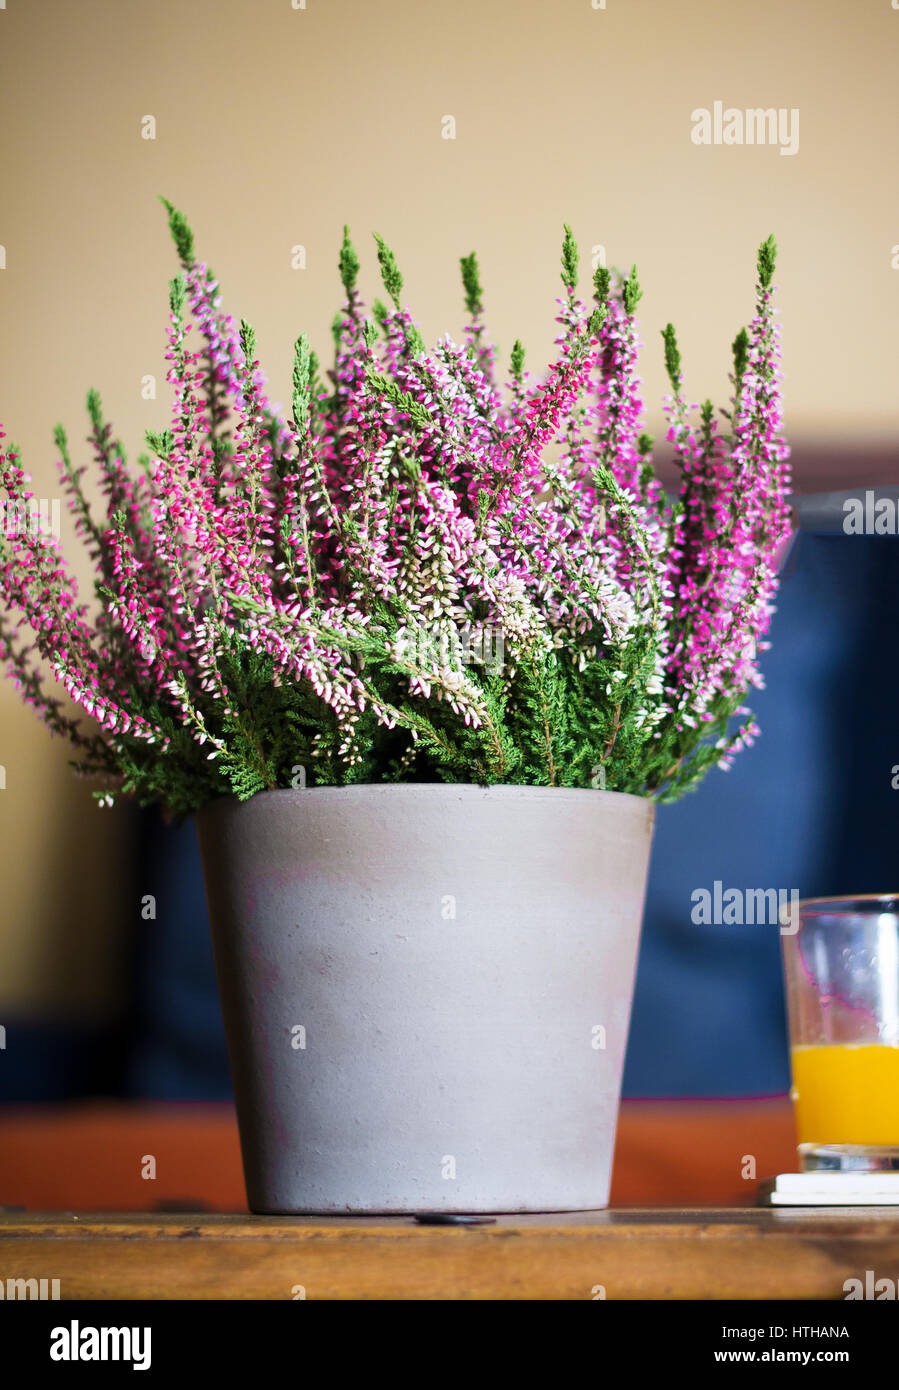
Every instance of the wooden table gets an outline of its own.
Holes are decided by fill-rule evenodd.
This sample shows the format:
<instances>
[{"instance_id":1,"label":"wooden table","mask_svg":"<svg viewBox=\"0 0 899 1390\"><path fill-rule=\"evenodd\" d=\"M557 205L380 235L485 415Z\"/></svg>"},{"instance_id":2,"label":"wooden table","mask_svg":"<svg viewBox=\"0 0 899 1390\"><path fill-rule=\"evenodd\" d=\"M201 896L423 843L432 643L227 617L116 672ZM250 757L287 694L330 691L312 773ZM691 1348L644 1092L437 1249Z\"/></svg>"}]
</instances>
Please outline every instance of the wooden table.
<instances>
[{"instance_id":1,"label":"wooden table","mask_svg":"<svg viewBox=\"0 0 899 1390\"><path fill-rule=\"evenodd\" d=\"M60 1278L61 1298L192 1299L343 1299L593 1299L604 1291L607 1299L843 1299L843 1281L870 1271L899 1281L899 1209L761 1209L753 1206L759 1180L795 1166L795 1135L790 1101L784 1097L759 1100L623 1102L609 1212L500 1217L492 1226L433 1227L398 1218L291 1218L251 1216L246 1210L235 1116L231 1106L99 1103L64 1106L23 1106L0 1110L0 1278ZM146 1156L155 1156L155 1177L146 1181Z\"/></svg>"},{"instance_id":2,"label":"wooden table","mask_svg":"<svg viewBox=\"0 0 899 1390\"><path fill-rule=\"evenodd\" d=\"M703 1299L843 1300L845 1279L864 1278L865 1270L899 1278L899 1215L895 1209L621 1209L602 1212L498 1217L494 1226L426 1227L406 1218L294 1218L217 1214L69 1214L0 1213L0 1278L58 1278L61 1299L233 1300L484 1299Z\"/></svg>"}]
</instances>

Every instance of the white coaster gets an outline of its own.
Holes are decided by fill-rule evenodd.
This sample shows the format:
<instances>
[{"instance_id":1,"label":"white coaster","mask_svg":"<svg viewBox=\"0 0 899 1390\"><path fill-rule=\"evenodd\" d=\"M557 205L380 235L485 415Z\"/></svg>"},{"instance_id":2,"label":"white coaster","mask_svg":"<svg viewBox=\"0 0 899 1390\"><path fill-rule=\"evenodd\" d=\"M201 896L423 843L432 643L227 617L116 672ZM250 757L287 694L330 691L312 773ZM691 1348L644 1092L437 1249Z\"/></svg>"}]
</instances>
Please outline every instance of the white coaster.
<instances>
[{"instance_id":1,"label":"white coaster","mask_svg":"<svg viewBox=\"0 0 899 1390\"><path fill-rule=\"evenodd\" d=\"M850 1206L854 1205L899 1206L899 1172L832 1172L782 1173L760 1185L760 1194L763 1202L775 1206Z\"/></svg>"}]
</instances>

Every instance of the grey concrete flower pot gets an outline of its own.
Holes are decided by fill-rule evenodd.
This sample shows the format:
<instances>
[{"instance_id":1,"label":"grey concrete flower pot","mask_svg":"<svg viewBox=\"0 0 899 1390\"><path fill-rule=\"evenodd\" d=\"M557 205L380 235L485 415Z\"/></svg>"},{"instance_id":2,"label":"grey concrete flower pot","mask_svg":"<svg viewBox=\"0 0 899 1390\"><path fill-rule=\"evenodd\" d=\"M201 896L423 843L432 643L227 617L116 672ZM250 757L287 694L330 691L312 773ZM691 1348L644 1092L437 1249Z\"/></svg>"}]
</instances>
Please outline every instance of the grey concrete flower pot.
<instances>
[{"instance_id":1,"label":"grey concrete flower pot","mask_svg":"<svg viewBox=\"0 0 899 1390\"><path fill-rule=\"evenodd\" d=\"M200 811L197 821L250 1208L271 1213L508 1212L592 1209L607 1205L622 1072L654 815L653 802L605 790L384 784L265 792L244 803L224 799Z\"/></svg>"}]
</instances>

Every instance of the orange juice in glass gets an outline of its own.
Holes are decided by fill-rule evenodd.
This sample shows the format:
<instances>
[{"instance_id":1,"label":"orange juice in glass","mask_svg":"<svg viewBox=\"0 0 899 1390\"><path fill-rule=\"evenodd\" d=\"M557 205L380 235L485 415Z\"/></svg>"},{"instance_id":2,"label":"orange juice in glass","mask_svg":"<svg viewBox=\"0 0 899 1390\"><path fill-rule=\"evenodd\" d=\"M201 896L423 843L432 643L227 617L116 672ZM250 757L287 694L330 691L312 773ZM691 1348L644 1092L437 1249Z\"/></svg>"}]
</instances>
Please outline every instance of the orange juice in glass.
<instances>
[{"instance_id":1,"label":"orange juice in glass","mask_svg":"<svg viewBox=\"0 0 899 1390\"><path fill-rule=\"evenodd\" d=\"M899 1171L899 895L872 895L855 898L809 899L786 908L781 926L791 1053L794 1100L801 1166L805 1170Z\"/></svg>"}]
</instances>

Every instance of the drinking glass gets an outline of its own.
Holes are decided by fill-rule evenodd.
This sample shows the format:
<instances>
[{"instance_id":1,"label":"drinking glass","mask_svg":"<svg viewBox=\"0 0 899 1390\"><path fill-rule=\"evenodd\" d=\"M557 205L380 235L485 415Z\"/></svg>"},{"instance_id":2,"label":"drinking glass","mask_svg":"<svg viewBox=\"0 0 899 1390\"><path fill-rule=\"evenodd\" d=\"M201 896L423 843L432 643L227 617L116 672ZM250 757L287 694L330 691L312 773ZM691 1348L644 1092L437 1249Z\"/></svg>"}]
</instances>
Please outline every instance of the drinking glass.
<instances>
[{"instance_id":1,"label":"drinking glass","mask_svg":"<svg viewBox=\"0 0 899 1390\"><path fill-rule=\"evenodd\" d=\"M899 894L801 900L785 906L780 917L790 1039L794 1103L802 1171L899 1171Z\"/></svg>"}]
</instances>

